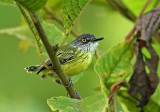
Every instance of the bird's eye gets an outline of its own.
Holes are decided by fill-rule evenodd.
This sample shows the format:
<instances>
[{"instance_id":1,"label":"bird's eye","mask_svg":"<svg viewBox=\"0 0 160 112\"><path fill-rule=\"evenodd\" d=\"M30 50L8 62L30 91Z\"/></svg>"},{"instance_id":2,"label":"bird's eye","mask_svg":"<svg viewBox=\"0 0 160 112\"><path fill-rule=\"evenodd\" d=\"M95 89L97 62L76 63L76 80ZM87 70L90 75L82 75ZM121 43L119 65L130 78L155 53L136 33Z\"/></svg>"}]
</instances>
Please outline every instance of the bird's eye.
<instances>
[{"instance_id":1,"label":"bird's eye","mask_svg":"<svg viewBox=\"0 0 160 112\"><path fill-rule=\"evenodd\" d=\"M87 42L87 40L88 39L84 38L82 40L83 43Z\"/></svg>"}]
</instances>

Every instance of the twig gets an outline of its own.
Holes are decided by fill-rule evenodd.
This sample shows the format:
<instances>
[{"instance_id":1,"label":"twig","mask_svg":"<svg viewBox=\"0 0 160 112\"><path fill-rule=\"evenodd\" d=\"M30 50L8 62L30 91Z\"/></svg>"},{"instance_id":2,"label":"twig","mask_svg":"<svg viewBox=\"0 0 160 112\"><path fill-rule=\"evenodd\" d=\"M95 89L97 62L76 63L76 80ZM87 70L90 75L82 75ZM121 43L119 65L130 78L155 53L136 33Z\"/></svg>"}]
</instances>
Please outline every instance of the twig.
<instances>
[{"instance_id":1,"label":"twig","mask_svg":"<svg viewBox=\"0 0 160 112\"><path fill-rule=\"evenodd\" d=\"M59 47L60 48L63 46L66 41L71 30L71 29L72 28L68 29L67 28L65 36L62 42Z\"/></svg>"},{"instance_id":2,"label":"twig","mask_svg":"<svg viewBox=\"0 0 160 112\"><path fill-rule=\"evenodd\" d=\"M117 104L116 103L115 98L113 98L113 112L118 112L117 108Z\"/></svg>"},{"instance_id":3,"label":"twig","mask_svg":"<svg viewBox=\"0 0 160 112\"><path fill-rule=\"evenodd\" d=\"M115 92L120 89L120 87L124 85L126 82L127 81L124 80L117 82L112 85L110 91L110 92L108 99L109 104L112 99Z\"/></svg>"},{"instance_id":4,"label":"twig","mask_svg":"<svg viewBox=\"0 0 160 112\"><path fill-rule=\"evenodd\" d=\"M152 0L148 0L145 4L142 10L141 11L141 12L135 22L134 26L127 36L126 35L125 40L130 40L131 36L132 36L136 29L136 25L138 21L143 14L145 10L151 1Z\"/></svg>"},{"instance_id":5,"label":"twig","mask_svg":"<svg viewBox=\"0 0 160 112\"><path fill-rule=\"evenodd\" d=\"M52 46L49 41L45 32L40 22L38 15L35 13L31 13L30 15L33 22L35 26L35 28L36 28L40 38L41 39L44 46L48 54L54 68L54 70L59 77L61 81L64 85L68 85L69 81L68 77L67 76L62 69L58 59L56 55L57 49L58 51L58 47L57 45L53 47ZM78 98L73 86L73 85L72 83L69 87L65 87L68 93L71 98L76 98L74 99Z\"/></svg>"},{"instance_id":6,"label":"twig","mask_svg":"<svg viewBox=\"0 0 160 112\"><path fill-rule=\"evenodd\" d=\"M44 7L43 9L50 15L52 19L56 20L57 22L63 26L64 26L63 22L60 18L56 16L52 10L48 7ZM75 32L72 28L71 32L75 37L79 36L79 33Z\"/></svg>"}]
</instances>

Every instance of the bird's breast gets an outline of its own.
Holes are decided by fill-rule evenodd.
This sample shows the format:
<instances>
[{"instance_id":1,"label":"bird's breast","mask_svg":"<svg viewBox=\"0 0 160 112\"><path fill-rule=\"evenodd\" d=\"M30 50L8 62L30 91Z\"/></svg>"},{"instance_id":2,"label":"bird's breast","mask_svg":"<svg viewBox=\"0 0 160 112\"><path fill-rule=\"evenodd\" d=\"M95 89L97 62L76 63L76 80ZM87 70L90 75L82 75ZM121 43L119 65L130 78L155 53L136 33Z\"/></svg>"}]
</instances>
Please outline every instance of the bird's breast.
<instances>
[{"instance_id":1,"label":"bird's breast","mask_svg":"<svg viewBox=\"0 0 160 112\"><path fill-rule=\"evenodd\" d=\"M90 53L85 53L81 52L83 53L79 53L77 57L72 61L64 65L62 65L62 67L64 71L67 75L72 76L78 74L86 69L87 69L91 62L92 58L92 54Z\"/></svg>"}]
</instances>

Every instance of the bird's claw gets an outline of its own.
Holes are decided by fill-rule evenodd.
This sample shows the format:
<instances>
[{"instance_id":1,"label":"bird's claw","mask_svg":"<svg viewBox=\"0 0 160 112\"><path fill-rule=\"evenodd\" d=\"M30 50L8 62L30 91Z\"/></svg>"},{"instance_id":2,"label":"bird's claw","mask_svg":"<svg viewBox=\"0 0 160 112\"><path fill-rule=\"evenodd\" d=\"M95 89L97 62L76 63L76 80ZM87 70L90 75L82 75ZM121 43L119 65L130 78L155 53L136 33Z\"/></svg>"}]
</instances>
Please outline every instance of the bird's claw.
<instances>
[{"instance_id":1,"label":"bird's claw","mask_svg":"<svg viewBox=\"0 0 160 112\"><path fill-rule=\"evenodd\" d=\"M60 80L55 80L57 83L66 87L70 87L72 84L72 80L68 75L69 80L68 84L64 85Z\"/></svg>"},{"instance_id":2,"label":"bird's claw","mask_svg":"<svg viewBox=\"0 0 160 112\"><path fill-rule=\"evenodd\" d=\"M55 80L57 83L66 87L70 87L72 84L72 80L68 75L69 81L67 85L65 85L59 80ZM81 96L80 95L77 91L76 89L75 91L77 98L77 99L81 99ZM69 97L68 93L67 94Z\"/></svg>"}]
</instances>

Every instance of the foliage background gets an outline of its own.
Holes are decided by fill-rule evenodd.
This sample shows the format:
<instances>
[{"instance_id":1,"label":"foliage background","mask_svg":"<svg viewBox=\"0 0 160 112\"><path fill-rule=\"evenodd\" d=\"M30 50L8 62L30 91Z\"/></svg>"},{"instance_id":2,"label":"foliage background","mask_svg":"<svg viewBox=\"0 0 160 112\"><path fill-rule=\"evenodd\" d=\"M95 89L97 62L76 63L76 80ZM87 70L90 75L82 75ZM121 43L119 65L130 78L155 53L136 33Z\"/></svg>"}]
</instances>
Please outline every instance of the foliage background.
<instances>
[{"instance_id":1,"label":"foliage background","mask_svg":"<svg viewBox=\"0 0 160 112\"><path fill-rule=\"evenodd\" d=\"M66 96L66 92L63 87L60 86L51 80L49 79L44 80L40 79L40 77L33 74L27 74L23 68L30 65L34 65L40 63L40 61L35 47L31 47L26 51L24 52L19 49L20 45L20 40L13 36L5 35L0 35L0 68L1 72L0 79L0 112L8 112L12 110L12 112L51 112L51 111L46 102L46 99L50 98L53 96ZM134 24L116 11L110 8L103 4L93 0L93 2L88 5L80 17L79 20L81 24L81 28L83 33L91 33L98 37L103 36L106 38L100 43L98 48L102 51L105 51L118 43L123 40L128 33L131 29ZM93 70L93 66L91 66L84 72L84 76L75 84L75 87L82 97L82 98L88 96L92 95L97 93L93 88L100 86L98 78L96 74ZM21 19L21 15L19 11L16 7L12 7L5 5L0 5L0 29L15 27L22 23ZM60 29L64 30L61 26Z\"/></svg>"}]
</instances>

